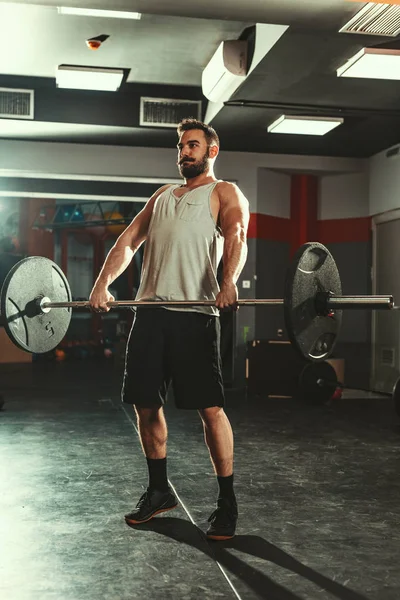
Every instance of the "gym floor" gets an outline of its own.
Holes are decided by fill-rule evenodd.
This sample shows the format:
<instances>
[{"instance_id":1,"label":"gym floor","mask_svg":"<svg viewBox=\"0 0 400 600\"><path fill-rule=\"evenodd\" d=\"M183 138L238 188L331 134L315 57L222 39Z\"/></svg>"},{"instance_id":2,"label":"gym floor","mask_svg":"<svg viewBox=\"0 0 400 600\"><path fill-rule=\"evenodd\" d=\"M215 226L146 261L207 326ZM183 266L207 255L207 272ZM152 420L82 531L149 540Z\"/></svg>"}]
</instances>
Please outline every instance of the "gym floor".
<instances>
[{"instance_id":1,"label":"gym floor","mask_svg":"<svg viewBox=\"0 0 400 600\"><path fill-rule=\"evenodd\" d=\"M234 428L236 444L235 480L240 513L237 535L232 541L208 543L202 532L214 507L217 489L197 413L177 411L171 402L165 411L169 425L169 477L181 500L179 508L135 529L127 526L122 516L134 506L147 484L147 473L130 407L122 407L119 398L119 374L109 363L41 363L1 371L1 390L6 402L0 414L0 454L1 458L0 535L2 554L0 565L0 596L6 600L124 600L157 598L179 600L217 599L320 600L399 600L400 570L398 566L400 481L399 474L400 426L390 400L349 392L333 405L316 408L298 405L292 400L244 400L241 393L228 393L227 412Z\"/></svg>"}]
</instances>

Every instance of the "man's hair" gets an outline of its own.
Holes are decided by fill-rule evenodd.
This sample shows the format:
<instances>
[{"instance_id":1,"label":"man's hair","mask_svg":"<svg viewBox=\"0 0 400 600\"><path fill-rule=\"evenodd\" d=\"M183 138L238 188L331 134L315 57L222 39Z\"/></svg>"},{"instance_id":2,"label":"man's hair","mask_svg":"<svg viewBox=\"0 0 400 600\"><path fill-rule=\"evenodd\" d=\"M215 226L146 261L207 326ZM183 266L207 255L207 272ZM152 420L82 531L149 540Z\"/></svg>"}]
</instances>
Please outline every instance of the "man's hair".
<instances>
[{"instance_id":1,"label":"man's hair","mask_svg":"<svg viewBox=\"0 0 400 600\"><path fill-rule=\"evenodd\" d=\"M179 138L185 131L194 130L201 130L204 132L208 146L216 145L220 148L220 143L219 138L215 130L211 126L204 123L196 119L192 118L183 119L178 125L177 130Z\"/></svg>"}]
</instances>

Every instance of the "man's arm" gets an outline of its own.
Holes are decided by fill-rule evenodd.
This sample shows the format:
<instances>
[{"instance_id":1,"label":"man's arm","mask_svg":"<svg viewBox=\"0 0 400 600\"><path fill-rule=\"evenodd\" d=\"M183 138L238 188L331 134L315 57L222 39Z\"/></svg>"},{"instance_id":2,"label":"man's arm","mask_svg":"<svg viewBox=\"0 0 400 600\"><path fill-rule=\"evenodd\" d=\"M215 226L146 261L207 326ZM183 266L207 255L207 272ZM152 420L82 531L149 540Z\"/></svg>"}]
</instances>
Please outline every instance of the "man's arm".
<instances>
[{"instance_id":1,"label":"man's arm","mask_svg":"<svg viewBox=\"0 0 400 600\"><path fill-rule=\"evenodd\" d=\"M129 225L119 237L114 245L109 252L100 272L93 287L89 300L92 307L97 310L109 310L105 303L114 299L107 289L111 284L129 265L135 253L141 245L146 239L155 201L162 192L170 186L166 185L156 191L148 201L145 206L135 217Z\"/></svg>"},{"instance_id":2,"label":"man's arm","mask_svg":"<svg viewBox=\"0 0 400 600\"><path fill-rule=\"evenodd\" d=\"M238 292L236 283L247 259L247 232L249 221L249 202L235 184L224 182L218 186L218 190L220 202L219 220L224 238L223 265L223 279L220 292L217 297L216 304L219 308L223 308L235 304L238 298Z\"/></svg>"}]
</instances>

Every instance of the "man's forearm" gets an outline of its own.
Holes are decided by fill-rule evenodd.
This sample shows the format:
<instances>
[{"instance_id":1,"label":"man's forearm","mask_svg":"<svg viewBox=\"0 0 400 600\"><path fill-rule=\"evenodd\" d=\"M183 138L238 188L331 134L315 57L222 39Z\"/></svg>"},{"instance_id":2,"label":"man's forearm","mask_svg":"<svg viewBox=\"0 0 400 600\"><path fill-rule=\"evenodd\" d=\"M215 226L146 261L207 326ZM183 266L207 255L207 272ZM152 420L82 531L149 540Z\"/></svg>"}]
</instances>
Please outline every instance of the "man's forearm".
<instances>
[{"instance_id":1,"label":"man's forearm","mask_svg":"<svg viewBox=\"0 0 400 600\"><path fill-rule=\"evenodd\" d=\"M108 288L111 284L129 265L137 249L124 245L124 246L116 244L110 251L96 280L95 285L96 286Z\"/></svg>"},{"instance_id":2,"label":"man's forearm","mask_svg":"<svg viewBox=\"0 0 400 600\"><path fill-rule=\"evenodd\" d=\"M223 261L223 278L222 285L236 284L237 281L244 266L247 258L247 245L245 237L241 232L235 232L235 233L226 237L224 242Z\"/></svg>"}]
</instances>

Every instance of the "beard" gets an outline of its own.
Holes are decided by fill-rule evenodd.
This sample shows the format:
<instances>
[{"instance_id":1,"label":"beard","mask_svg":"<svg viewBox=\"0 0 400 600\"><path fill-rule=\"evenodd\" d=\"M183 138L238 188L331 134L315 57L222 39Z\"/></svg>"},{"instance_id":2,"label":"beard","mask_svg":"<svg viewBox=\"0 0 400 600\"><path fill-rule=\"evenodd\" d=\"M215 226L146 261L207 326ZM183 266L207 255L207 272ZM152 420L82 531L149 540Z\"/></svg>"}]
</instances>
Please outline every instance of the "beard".
<instances>
[{"instance_id":1,"label":"beard","mask_svg":"<svg viewBox=\"0 0 400 600\"><path fill-rule=\"evenodd\" d=\"M191 179L196 177L202 174L208 170L209 164L209 152L208 148L204 155L199 161L189 162L184 165L178 164L179 171L182 177L186 179Z\"/></svg>"}]
</instances>

